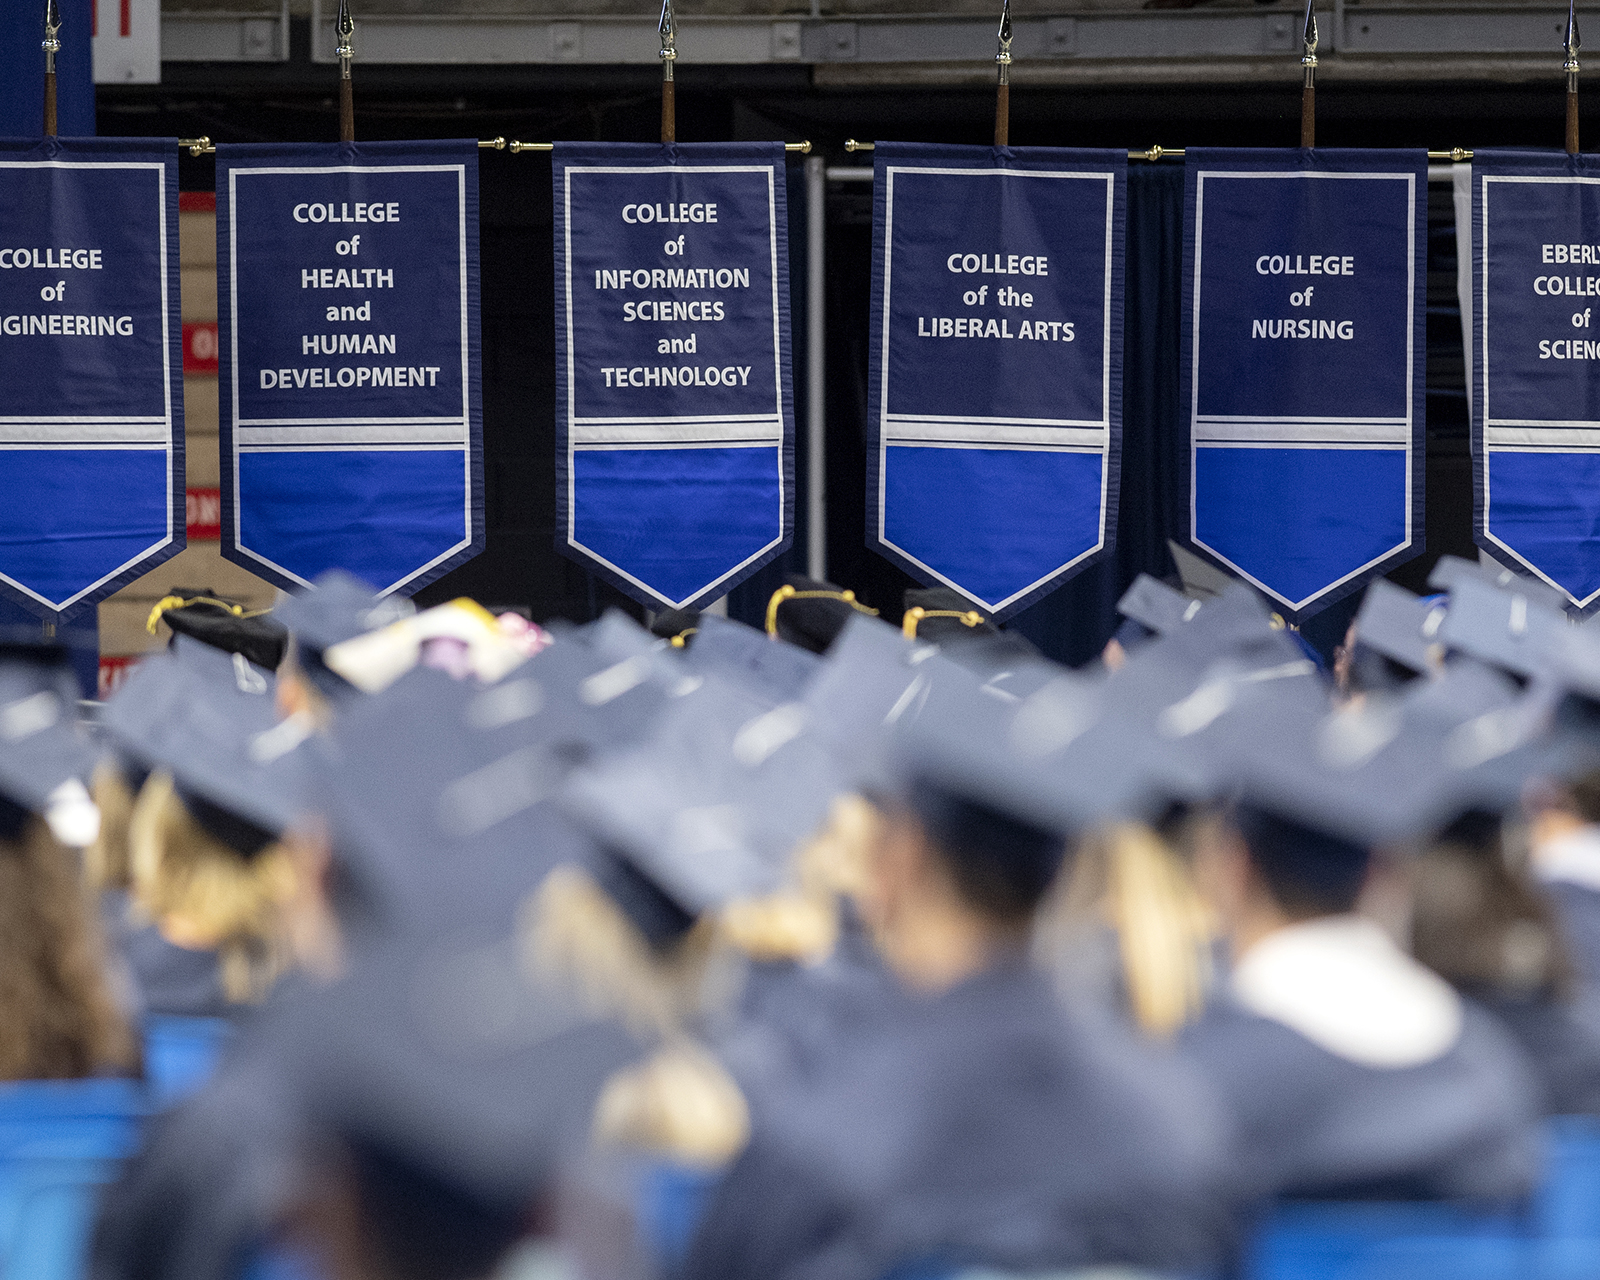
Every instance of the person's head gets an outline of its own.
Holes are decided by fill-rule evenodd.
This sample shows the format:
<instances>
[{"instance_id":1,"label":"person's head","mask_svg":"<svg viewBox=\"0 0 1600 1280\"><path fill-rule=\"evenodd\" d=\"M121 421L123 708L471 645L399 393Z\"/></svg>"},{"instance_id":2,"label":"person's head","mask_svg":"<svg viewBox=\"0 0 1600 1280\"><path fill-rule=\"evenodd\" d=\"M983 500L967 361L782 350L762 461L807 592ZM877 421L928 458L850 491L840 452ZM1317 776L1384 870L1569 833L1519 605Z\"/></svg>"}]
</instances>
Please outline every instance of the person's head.
<instances>
[{"instance_id":1,"label":"person's head","mask_svg":"<svg viewBox=\"0 0 1600 1280\"><path fill-rule=\"evenodd\" d=\"M986 966L1000 948L1021 944L1065 856L1065 841L1059 836L924 778L915 778L896 799L882 802L883 818L870 862L862 902L864 913L888 962L913 986L940 989Z\"/></svg>"},{"instance_id":2,"label":"person's head","mask_svg":"<svg viewBox=\"0 0 1600 1280\"><path fill-rule=\"evenodd\" d=\"M1354 911L1367 878L1370 849L1247 803L1237 803L1222 821L1209 825L1197 851L1196 872L1202 889L1239 952L1282 925Z\"/></svg>"},{"instance_id":3,"label":"person's head","mask_svg":"<svg viewBox=\"0 0 1600 1280\"><path fill-rule=\"evenodd\" d=\"M0 1079L74 1078L130 1069L139 1062L137 1044L110 988L97 913L82 884L77 856L56 839L43 819L0 797Z\"/></svg>"},{"instance_id":4,"label":"person's head","mask_svg":"<svg viewBox=\"0 0 1600 1280\"><path fill-rule=\"evenodd\" d=\"M129 829L133 898L169 941L186 948L218 951L225 994L236 1002L256 1000L265 994L284 966L285 907L295 896L295 866L279 836L194 794L183 795L169 772L157 771L146 782L133 809Z\"/></svg>"}]
</instances>

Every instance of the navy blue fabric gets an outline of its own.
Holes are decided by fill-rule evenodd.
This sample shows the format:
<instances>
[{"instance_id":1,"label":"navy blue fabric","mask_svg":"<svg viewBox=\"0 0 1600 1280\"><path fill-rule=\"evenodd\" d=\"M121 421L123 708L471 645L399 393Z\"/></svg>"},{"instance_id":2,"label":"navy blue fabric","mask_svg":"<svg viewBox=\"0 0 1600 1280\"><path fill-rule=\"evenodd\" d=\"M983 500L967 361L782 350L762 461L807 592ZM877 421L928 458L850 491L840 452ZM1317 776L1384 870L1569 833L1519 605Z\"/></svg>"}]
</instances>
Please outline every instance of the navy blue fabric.
<instances>
[{"instance_id":1,"label":"navy blue fabric","mask_svg":"<svg viewBox=\"0 0 1600 1280\"><path fill-rule=\"evenodd\" d=\"M557 144L554 161L557 346L557 549L651 608L695 608L723 595L790 547L794 521L794 410L791 365L787 180L780 143L659 145Z\"/></svg>"},{"instance_id":2,"label":"navy blue fabric","mask_svg":"<svg viewBox=\"0 0 1600 1280\"><path fill-rule=\"evenodd\" d=\"M1263 589L1291 622L1308 618L1423 550L1424 354L1426 267L1426 157L1419 151L1190 149L1186 158L1183 336L1179 386L1188 435L1189 542L1198 553Z\"/></svg>"},{"instance_id":3,"label":"navy blue fabric","mask_svg":"<svg viewBox=\"0 0 1600 1280\"><path fill-rule=\"evenodd\" d=\"M951 586L997 619L1011 616L1111 552L1115 539L1120 453L1126 157L1122 152L879 143L875 155L873 265L867 396L867 545L928 586Z\"/></svg>"},{"instance_id":4,"label":"navy blue fabric","mask_svg":"<svg viewBox=\"0 0 1600 1280\"><path fill-rule=\"evenodd\" d=\"M411 594L481 552L485 544L479 318L477 143L468 141L222 146L217 160L223 555L281 587L296 590L331 568L347 570L374 584L379 593Z\"/></svg>"},{"instance_id":5,"label":"navy blue fabric","mask_svg":"<svg viewBox=\"0 0 1600 1280\"><path fill-rule=\"evenodd\" d=\"M44 57L42 52L44 4L21 0L0 6L0 64L7 72L0 80L0 136L38 138L42 131ZM62 22L59 37L63 46L56 59L58 122L58 135L73 138L92 137L96 131L96 102L92 71L93 0L57 0Z\"/></svg>"},{"instance_id":6,"label":"navy blue fabric","mask_svg":"<svg viewBox=\"0 0 1600 1280\"><path fill-rule=\"evenodd\" d=\"M177 150L173 141L89 139L0 140L0 352L0 400L11 423L0 440L0 488L8 497L0 512L0 594L46 619L61 619L92 611L97 602L184 548L185 540L184 463L179 287Z\"/></svg>"},{"instance_id":7,"label":"navy blue fabric","mask_svg":"<svg viewBox=\"0 0 1600 1280\"><path fill-rule=\"evenodd\" d=\"M1600 157L1548 152L1479 151L1474 154L1472 181L1473 370L1472 425L1475 542L1500 562L1520 573L1531 573L1560 590L1571 612L1586 616L1600 609L1600 456L1582 431L1600 426L1600 190Z\"/></svg>"}]
</instances>

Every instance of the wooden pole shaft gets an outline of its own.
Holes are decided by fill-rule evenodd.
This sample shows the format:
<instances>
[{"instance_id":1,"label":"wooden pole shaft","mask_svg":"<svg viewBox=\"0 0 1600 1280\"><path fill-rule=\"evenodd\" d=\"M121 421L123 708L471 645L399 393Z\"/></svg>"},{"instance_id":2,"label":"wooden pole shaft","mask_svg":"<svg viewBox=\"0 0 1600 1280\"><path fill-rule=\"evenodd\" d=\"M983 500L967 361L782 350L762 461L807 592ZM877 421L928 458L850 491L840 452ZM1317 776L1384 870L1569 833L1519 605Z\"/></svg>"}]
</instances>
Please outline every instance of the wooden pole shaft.
<instances>
[{"instance_id":1,"label":"wooden pole shaft","mask_svg":"<svg viewBox=\"0 0 1600 1280\"><path fill-rule=\"evenodd\" d=\"M1009 145L1009 83L1002 82L997 87L997 95L994 140L994 146L1005 147Z\"/></svg>"},{"instance_id":2,"label":"wooden pole shaft","mask_svg":"<svg viewBox=\"0 0 1600 1280\"><path fill-rule=\"evenodd\" d=\"M1569 88L1566 98L1566 113L1565 146L1566 152L1571 155L1579 155L1579 96L1575 89Z\"/></svg>"},{"instance_id":3,"label":"wooden pole shaft","mask_svg":"<svg viewBox=\"0 0 1600 1280\"><path fill-rule=\"evenodd\" d=\"M662 86L661 115L661 140L663 144L676 143L675 80L669 77L663 79Z\"/></svg>"},{"instance_id":4,"label":"wooden pole shaft","mask_svg":"<svg viewBox=\"0 0 1600 1280\"><path fill-rule=\"evenodd\" d=\"M43 130L44 136L54 136L58 134L57 79L55 71L46 71L44 77Z\"/></svg>"},{"instance_id":5,"label":"wooden pole shaft","mask_svg":"<svg viewBox=\"0 0 1600 1280\"><path fill-rule=\"evenodd\" d=\"M1312 148L1315 144L1315 85L1309 82L1309 78L1303 89L1300 138L1300 147L1305 148Z\"/></svg>"},{"instance_id":6,"label":"wooden pole shaft","mask_svg":"<svg viewBox=\"0 0 1600 1280\"><path fill-rule=\"evenodd\" d=\"M340 81L339 105L340 117L340 141L346 143L353 143L355 139L355 129L352 80L346 75Z\"/></svg>"}]
</instances>

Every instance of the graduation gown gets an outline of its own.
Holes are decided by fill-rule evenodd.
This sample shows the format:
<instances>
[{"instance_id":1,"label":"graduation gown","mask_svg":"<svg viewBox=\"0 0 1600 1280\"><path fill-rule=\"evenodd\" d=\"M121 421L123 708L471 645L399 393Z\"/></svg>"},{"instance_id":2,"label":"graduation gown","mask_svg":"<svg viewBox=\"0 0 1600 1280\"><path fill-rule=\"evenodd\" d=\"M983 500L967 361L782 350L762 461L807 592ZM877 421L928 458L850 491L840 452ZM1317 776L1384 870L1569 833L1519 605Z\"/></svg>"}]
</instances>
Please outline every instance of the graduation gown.
<instances>
[{"instance_id":1,"label":"graduation gown","mask_svg":"<svg viewBox=\"0 0 1600 1280\"><path fill-rule=\"evenodd\" d=\"M1592 987L1600 987L1600 825L1589 825L1547 842L1534 851L1534 869L1553 900L1574 963L1583 982Z\"/></svg>"},{"instance_id":2,"label":"graduation gown","mask_svg":"<svg viewBox=\"0 0 1600 1280\"><path fill-rule=\"evenodd\" d=\"M216 952L181 948L166 940L154 925L138 925L129 918L127 895L115 890L102 895L102 919L111 953L121 962L132 985L140 1014L198 1017L228 1017L235 1011L222 990L219 960Z\"/></svg>"},{"instance_id":3,"label":"graduation gown","mask_svg":"<svg viewBox=\"0 0 1600 1280\"><path fill-rule=\"evenodd\" d=\"M1247 953L1220 997L1183 1039L1183 1051L1217 1087L1236 1121L1239 1168L1253 1193L1261 1196L1503 1199L1523 1195L1538 1177L1539 1085L1510 1035L1490 1014L1462 999L1440 979L1403 954L1372 923L1348 916L1324 918L1280 929Z\"/></svg>"},{"instance_id":4,"label":"graduation gown","mask_svg":"<svg viewBox=\"0 0 1600 1280\"><path fill-rule=\"evenodd\" d=\"M717 1191L691 1248L685 1274L706 1280L879 1280L895 1266L919 1260L1023 1270L1117 1262L1174 1268L1207 1262L1226 1246L1229 1193L1222 1161L1225 1145L1218 1110L1203 1086L1177 1063L1152 1056L1106 1018L1062 1007L1041 975L1012 960L933 998L896 993L827 1058L817 1073L783 1095L753 1103L752 1141Z\"/></svg>"}]
</instances>

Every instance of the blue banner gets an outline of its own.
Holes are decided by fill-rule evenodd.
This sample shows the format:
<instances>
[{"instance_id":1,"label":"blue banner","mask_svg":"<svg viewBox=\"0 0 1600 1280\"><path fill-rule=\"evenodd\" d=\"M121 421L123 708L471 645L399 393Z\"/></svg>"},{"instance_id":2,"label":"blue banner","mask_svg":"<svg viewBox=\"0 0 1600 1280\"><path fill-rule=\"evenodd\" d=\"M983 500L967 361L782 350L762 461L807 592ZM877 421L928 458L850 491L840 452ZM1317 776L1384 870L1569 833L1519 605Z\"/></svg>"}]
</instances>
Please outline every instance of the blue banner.
<instances>
[{"instance_id":1,"label":"blue banner","mask_svg":"<svg viewBox=\"0 0 1600 1280\"><path fill-rule=\"evenodd\" d=\"M1180 400L1189 419L1189 538L1196 551L1263 590L1290 621L1307 618L1423 550L1423 501L1427 163L1423 151L1307 150L1255 151L1191 149L1187 152Z\"/></svg>"},{"instance_id":2,"label":"blue banner","mask_svg":"<svg viewBox=\"0 0 1600 1280\"><path fill-rule=\"evenodd\" d=\"M952 587L993 617L1004 618L1048 593L1114 549L1120 457L1126 152L878 143L874 156L874 238L868 402L867 545L927 584Z\"/></svg>"},{"instance_id":3,"label":"blue banner","mask_svg":"<svg viewBox=\"0 0 1600 1280\"><path fill-rule=\"evenodd\" d=\"M217 167L223 555L284 588L303 587L328 568L346 569L382 592L413 593L484 549L484 521L479 305L477 145L470 141L219 146Z\"/></svg>"},{"instance_id":4,"label":"blue banner","mask_svg":"<svg viewBox=\"0 0 1600 1280\"><path fill-rule=\"evenodd\" d=\"M1472 162L1472 277L1474 298L1472 433L1476 542L1507 567L1536 576L1560 591L1575 614L1600 611L1600 156L1477 151Z\"/></svg>"},{"instance_id":5,"label":"blue banner","mask_svg":"<svg viewBox=\"0 0 1600 1280\"><path fill-rule=\"evenodd\" d=\"M0 399L0 592L42 617L56 620L81 612L184 548L186 539L179 282L177 148L172 140L51 139L40 142L0 141Z\"/></svg>"},{"instance_id":6,"label":"blue banner","mask_svg":"<svg viewBox=\"0 0 1600 1280\"><path fill-rule=\"evenodd\" d=\"M700 606L722 596L790 546L793 534L794 471L786 184L783 144L557 144L554 155L557 369L557 548L651 608Z\"/></svg>"}]
</instances>

